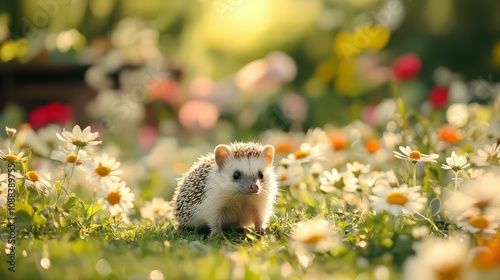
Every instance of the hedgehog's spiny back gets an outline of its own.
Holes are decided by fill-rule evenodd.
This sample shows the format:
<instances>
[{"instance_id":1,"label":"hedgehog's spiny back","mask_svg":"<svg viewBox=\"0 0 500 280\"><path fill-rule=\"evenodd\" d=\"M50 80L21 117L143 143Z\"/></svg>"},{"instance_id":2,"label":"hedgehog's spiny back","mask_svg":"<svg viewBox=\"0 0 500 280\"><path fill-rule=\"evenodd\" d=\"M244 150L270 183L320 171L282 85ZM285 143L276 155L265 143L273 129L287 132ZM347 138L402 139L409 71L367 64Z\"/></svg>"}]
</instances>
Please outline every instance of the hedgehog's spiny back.
<instances>
[{"instance_id":1,"label":"hedgehog's spiny back","mask_svg":"<svg viewBox=\"0 0 500 280\"><path fill-rule=\"evenodd\" d=\"M257 158L261 156L262 149L261 145L253 142L247 142L249 143L241 142L235 142L230 145L231 152L235 159L248 158Z\"/></svg>"},{"instance_id":2,"label":"hedgehog's spiny back","mask_svg":"<svg viewBox=\"0 0 500 280\"><path fill-rule=\"evenodd\" d=\"M201 203L205 194L207 185L206 182L208 179L209 174L213 167L215 162L213 154L208 155L200 158L179 181L178 185L175 192L173 200L174 204L173 207L174 215L180 227L184 227L191 218L193 214L194 206Z\"/></svg>"}]
</instances>

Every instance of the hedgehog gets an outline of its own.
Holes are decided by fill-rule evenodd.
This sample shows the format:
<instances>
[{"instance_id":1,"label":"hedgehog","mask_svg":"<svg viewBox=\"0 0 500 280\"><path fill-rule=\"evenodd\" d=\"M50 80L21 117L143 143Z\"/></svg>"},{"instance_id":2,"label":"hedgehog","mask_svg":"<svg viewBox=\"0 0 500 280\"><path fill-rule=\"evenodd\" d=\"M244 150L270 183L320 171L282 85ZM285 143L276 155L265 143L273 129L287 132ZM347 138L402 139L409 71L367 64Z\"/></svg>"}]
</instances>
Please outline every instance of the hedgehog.
<instances>
[{"instance_id":1,"label":"hedgehog","mask_svg":"<svg viewBox=\"0 0 500 280\"><path fill-rule=\"evenodd\" d=\"M211 237L216 233L222 234L222 230L228 228L244 228L254 226L257 232L263 233L269 220L273 213L273 205L278 192L277 177L273 169L274 149L271 145L263 145L253 142L236 142L229 145L217 145L213 153L200 157L196 163L180 178L173 199L173 211L177 230L184 229L197 229L209 227Z\"/></svg>"}]
</instances>

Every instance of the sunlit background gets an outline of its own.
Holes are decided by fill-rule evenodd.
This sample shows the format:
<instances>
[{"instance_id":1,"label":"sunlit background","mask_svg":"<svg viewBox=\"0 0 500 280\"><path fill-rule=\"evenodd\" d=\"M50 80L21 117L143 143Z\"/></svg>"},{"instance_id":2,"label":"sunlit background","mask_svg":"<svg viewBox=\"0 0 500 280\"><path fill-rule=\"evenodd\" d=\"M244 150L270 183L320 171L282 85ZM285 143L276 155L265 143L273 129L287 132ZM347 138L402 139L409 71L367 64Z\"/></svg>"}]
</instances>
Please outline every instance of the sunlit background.
<instances>
[{"instance_id":1,"label":"sunlit background","mask_svg":"<svg viewBox=\"0 0 500 280\"><path fill-rule=\"evenodd\" d=\"M122 0L24 0L20 1L3 1L0 5L0 55L1 125L18 126L28 121L35 130L51 122L91 124L111 131L125 125L147 126L155 129L161 134L207 134L220 127L234 138L247 138L267 128L303 131L310 127L328 124L343 125L357 118L372 124L377 122L377 104L397 94L412 108L431 108L433 89L451 98L468 98L481 102L488 99L488 94L478 94L478 87L491 88L500 73L500 4L496 1L473 1L333 0L254 0L144 1ZM48 116L44 108L54 102L59 106L68 106L68 112L62 116Z\"/></svg>"}]
</instances>

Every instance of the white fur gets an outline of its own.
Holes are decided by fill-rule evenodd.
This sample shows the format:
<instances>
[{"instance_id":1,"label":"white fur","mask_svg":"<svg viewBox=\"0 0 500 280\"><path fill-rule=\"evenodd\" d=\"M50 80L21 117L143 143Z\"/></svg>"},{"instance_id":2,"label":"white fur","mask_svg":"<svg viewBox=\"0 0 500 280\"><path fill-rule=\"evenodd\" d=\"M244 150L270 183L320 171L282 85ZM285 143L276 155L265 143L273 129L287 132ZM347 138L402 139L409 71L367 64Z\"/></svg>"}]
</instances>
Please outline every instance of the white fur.
<instances>
[{"instance_id":1,"label":"white fur","mask_svg":"<svg viewBox=\"0 0 500 280\"><path fill-rule=\"evenodd\" d=\"M265 228L268 221L273 212L273 206L278 190L278 186L272 165L268 167L264 158L264 153L258 158L246 158L236 159L229 155L221 169L214 163L213 169L209 175L205 199L197 206L191 219L187 226L193 227L208 226L214 231L220 231L221 227L247 227L255 224L257 230L261 230ZM237 193L240 189L239 185L234 183L233 178L233 173L237 170L247 174L258 174L259 169L264 175L264 180L258 182L260 190L257 194L245 195Z\"/></svg>"}]
</instances>

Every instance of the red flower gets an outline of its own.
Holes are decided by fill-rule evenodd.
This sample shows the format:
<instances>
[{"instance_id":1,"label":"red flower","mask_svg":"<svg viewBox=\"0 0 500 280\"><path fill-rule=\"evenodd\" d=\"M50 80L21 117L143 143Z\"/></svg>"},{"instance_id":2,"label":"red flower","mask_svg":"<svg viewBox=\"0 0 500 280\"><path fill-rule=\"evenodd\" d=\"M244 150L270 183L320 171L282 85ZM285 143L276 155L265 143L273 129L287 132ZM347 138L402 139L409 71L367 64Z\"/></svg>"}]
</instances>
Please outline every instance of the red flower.
<instances>
[{"instance_id":1,"label":"red flower","mask_svg":"<svg viewBox=\"0 0 500 280\"><path fill-rule=\"evenodd\" d=\"M415 54L410 53L402 56L395 61L392 67L393 74L398 81L411 79L417 76L420 72L422 66L420 58Z\"/></svg>"},{"instance_id":2,"label":"red flower","mask_svg":"<svg viewBox=\"0 0 500 280\"><path fill-rule=\"evenodd\" d=\"M448 88L440 86L435 86L430 92L429 96L429 100L432 105L435 109L441 109L447 104L448 100Z\"/></svg>"},{"instance_id":3,"label":"red flower","mask_svg":"<svg viewBox=\"0 0 500 280\"><path fill-rule=\"evenodd\" d=\"M32 127L36 130L48 124L53 123L58 124L62 126L70 120L71 120L73 115L72 111L70 107L60 102L52 102L45 105L39 107L35 109L29 114L28 119Z\"/></svg>"}]
</instances>

